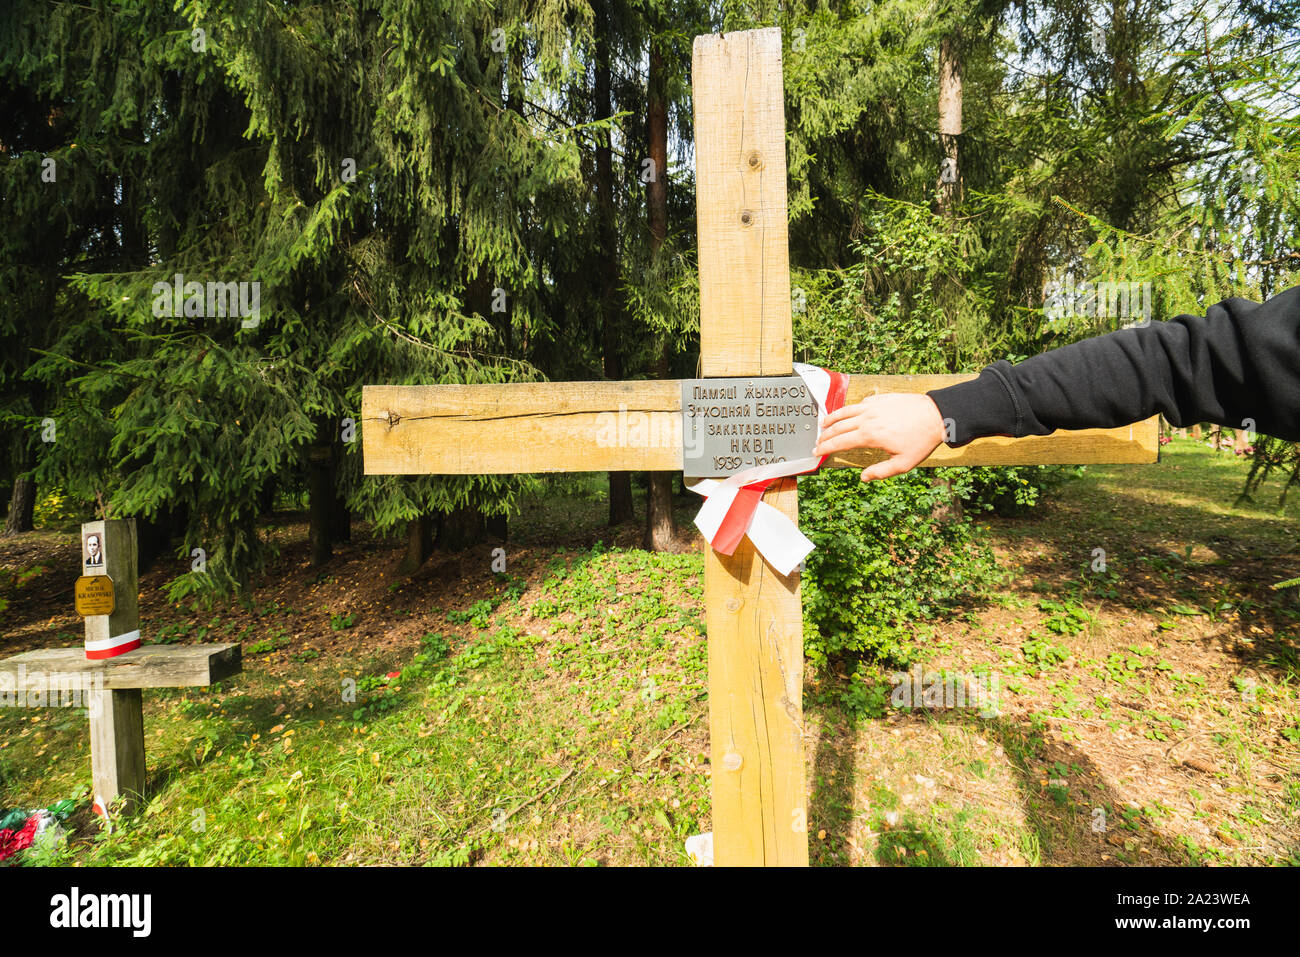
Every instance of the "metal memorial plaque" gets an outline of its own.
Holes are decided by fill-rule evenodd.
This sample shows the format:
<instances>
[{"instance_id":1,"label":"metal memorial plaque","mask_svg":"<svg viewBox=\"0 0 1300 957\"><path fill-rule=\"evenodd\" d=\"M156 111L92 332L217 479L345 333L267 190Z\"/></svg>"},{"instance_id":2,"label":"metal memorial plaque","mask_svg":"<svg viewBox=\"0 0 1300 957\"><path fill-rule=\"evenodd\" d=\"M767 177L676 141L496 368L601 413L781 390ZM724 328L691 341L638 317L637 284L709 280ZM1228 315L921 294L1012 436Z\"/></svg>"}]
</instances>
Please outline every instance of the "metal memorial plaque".
<instances>
[{"instance_id":1,"label":"metal memorial plaque","mask_svg":"<svg viewBox=\"0 0 1300 957\"><path fill-rule=\"evenodd\" d=\"M801 377L796 375L775 377L746 377L682 380L682 403L683 473L686 478L725 477L755 466L810 457L818 435L816 402Z\"/></svg>"},{"instance_id":2,"label":"metal memorial plaque","mask_svg":"<svg viewBox=\"0 0 1300 957\"><path fill-rule=\"evenodd\" d=\"M105 574L78 577L74 589L74 606L77 614L83 617L98 615L111 615L115 610L115 589L113 580Z\"/></svg>"}]
</instances>

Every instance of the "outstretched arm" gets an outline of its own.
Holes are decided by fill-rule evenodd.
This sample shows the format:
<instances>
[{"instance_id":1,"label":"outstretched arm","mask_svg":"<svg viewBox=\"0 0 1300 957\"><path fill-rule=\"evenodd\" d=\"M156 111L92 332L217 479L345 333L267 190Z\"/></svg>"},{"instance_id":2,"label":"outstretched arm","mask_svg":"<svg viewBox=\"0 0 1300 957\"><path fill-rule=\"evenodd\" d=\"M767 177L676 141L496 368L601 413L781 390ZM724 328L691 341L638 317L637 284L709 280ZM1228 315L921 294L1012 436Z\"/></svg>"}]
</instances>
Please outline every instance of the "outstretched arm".
<instances>
[{"instance_id":1,"label":"outstretched arm","mask_svg":"<svg viewBox=\"0 0 1300 957\"><path fill-rule=\"evenodd\" d=\"M1113 428L1161 413L1176 426L1205 422L1250 429L1290 440L1300 440L1300 286L1258 304L1233 297L1209 308L1206 317L1187 315L1078 342L1013 365L1003 360L986 367L976 379L919 396L877 395L828 416L815 454L827 454L862 447L884 449L892 457L864 471L863 480L901 474L923 461L945 439L945 419L951 426L950 444L957 447L984 435L1045 435L1058 429Z\"/></svg>"}]
</instances>

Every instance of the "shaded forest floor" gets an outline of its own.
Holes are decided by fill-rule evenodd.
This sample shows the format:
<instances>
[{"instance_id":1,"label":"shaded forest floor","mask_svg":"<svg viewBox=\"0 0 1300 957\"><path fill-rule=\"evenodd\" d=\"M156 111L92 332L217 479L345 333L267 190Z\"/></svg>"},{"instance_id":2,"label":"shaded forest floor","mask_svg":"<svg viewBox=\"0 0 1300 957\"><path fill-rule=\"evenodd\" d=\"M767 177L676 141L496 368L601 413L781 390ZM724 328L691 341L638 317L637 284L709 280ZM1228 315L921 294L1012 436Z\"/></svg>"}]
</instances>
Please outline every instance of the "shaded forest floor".
<instances>
[{"instance_id":1,"label":"shaded forest floor","mask_svg":"<svg viewBox=\"0 0 1300 957\"><path fill-rule=\"evenodd\" d=\"M30 863L288 863L685 864L684 838L710 827L705 646L699 540L685 537L681 554L642 553L634 527L609 535L595 477L586 491L536 502L512 524L505 574L492 572L492 544L434 558L412 578L392 578L402 545L357 532L322 575L308 569L305 521L286 515L269 530L281 553L247 604L203 613L170 606L160 587L187 566L157 567L141 578L141 617L147 641L242 641L245 673L216 687L145 693L149 802L145 811L105 832L88 813L89 757L85 712L72 709L0 709L0 806L43 806L71 796L80 803L67 847L26 853ZM1234 509L1245 467L1230 455L1175 439L1158 466L1093 467L1024 518L986 521L1007 580L957 616L918 624L928 673L997 678L996 708L863 709L835 675L810 675L806 693L811 858L818 864L995 864L1300 863L1300 665L1295 594L1268 585L1300 574L1300 499L1279 516L1268 501ZM39 532L0 541L0 656L82 640L70 596L79 556L74 533ZM681 500L678 521L688 530L695 501ZM1102 548L1107 570L1092 570Z\"/></svg>"}]
</instances>

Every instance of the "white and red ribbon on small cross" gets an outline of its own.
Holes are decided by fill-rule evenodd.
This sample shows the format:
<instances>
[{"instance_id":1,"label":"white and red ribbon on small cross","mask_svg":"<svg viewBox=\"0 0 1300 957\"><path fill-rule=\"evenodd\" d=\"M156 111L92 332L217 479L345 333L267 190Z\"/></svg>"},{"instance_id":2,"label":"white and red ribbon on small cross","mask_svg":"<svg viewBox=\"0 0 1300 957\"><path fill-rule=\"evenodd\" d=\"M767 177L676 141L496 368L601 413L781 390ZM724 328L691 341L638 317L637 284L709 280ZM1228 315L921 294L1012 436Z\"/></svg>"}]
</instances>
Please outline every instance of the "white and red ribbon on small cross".
<instances>
[{"instance_id":1,"label":"white and red ribbon on small cross","mask_svg":"<svg viewBox=\"0 0 1300 957\"><path fill-rule=\"evenodd\" d=\"M87 660L101 660L117 656L136 649L142 646L141 633L137 628L122 635L100 640L86 640L85 645L85 655Z\"/></svg>"},{"instance_id":2,"label":"white and red ribbon on small cross","mask_svg":"<svg viewBox=\"0 0 1300 957\"><path fill-rule=\"evenodd\" d=\"M815 472L827 456L814 456L746 469L723 480L700 479L689 487L706 498L694 522L710 546L721 554L731 555L742 538L748 535L755 548L774 569L783 575L789 575L815 547L798 528L797 524L777 509L760 501L764 492L772 482L779 478ZM819 434L826 416L844 406L848 383L848 375L796 362L793 369L804 381L818 406L818 430Z\"/></svg>"}]
</instances>

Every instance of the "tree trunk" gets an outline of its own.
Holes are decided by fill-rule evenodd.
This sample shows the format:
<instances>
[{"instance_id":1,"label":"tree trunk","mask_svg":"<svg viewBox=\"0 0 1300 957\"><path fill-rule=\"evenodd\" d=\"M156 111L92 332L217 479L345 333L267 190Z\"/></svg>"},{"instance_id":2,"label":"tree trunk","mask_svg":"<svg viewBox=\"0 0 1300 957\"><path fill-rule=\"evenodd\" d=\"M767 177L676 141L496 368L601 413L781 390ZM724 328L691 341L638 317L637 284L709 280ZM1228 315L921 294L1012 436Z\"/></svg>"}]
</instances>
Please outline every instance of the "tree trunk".
<instances>
[{"instance_id":1,"label":"tree trunk","mask_svg":"<svg viewBox=\"0 0 1300 957\"><path fill-rule=\"evenodd\" d=\"M608 521L611 526L624 524L632 521L634 517L631 478L631 473L626 471L608 473L609 516Z\"/></svg>"},{"instance_id":2,"label":"tree trunk","mask_svg":"<svg viewBox=\"0 0 1300 957\"><path fill-rule=\"evenodd\" d=\"M950 223L955 216L962 197L962 177L960 165L959 142L963 126L963 101L962 68L959 52L959 38L953 35L946 35L941 42L939 58L938 136L942 156L936 188L936 212ZM950 317L948 328L944 329L945 359L949 374L958 371L955 325Z\"/></svg>"},{"instance_id":3,"label":"tree trunk","mask_svg":"<svg viewBox=\"0 0 1300 957\"><path fill-rule=\"evenodd\" d=\"M667 102L665 65L659 41L653 38L650 43L648 67L648 151L653 171L651 179L647 186L647 204L652 256L657 256L666 238L668 217L666 157L667 139Z\"/></svg>"},{"instance_id":4,"label":"tree trunk","mask_svg":"<svg viewBox=\"0 0 1300 957\"><path fill-rule=\"evenodd\" d=\"M596 188L601 254L600 278L604 283L600 294L603 371L608 380L621 380L624 374L619 339L619 304L618 300L619 268L612 165L612 150L608 133L602 133L596 144ZM595 118L602 119L612 115L610 38L611 28L608 3L600 3L596 15L594 97ZM629 471L609 472L609 524L616 525L631 521L633 516L631 477Z\"/></svg>"},{"instance_id":5,"label":"tree trunk","mask_svg":"<svg viewBox=\"0 0 1300 957\"><path fill-rule=\"evenodd\" d=\"M396 569L397 575L412 575L421 567L431 554L433 549L433 536L434 522L430 516L423 515L407 523L407 546L404 554Z\"/></svg>"},{"instance_id":6,"label":"tree trunk","mask_svg":"<svg viewBox=\"0 0 1300 957\"><path fill-rule=\"evenodd\" d=\"M155 516L137 516L137 550L138 572L142 574L150 569L158 558L167 550L171 536L171 517L166 510L160 510Z\"/></svg>"},{"instance_id":7,"label":"tree trunk","mask_svg":"<svg viewBox=\"0 0 1300 957\"><path fill-rule=\"evenodd\" d=\"M485 517L475 505L465 505L439 516L436 544L438 548L448 551L461 551L484 540L486 526Z\"/></svg>"},{"instance_id":8,"label":"tree trunk","mask_svg":"<svg viewBox=\"0 0 1300 957\"><path fill-rule=\"evenodd\" d=\"M676 529L673 511L673 473L663 472L652 472L648 474L647 489L647 521L644 540L644 548L653 551L666 551L671 550L676 540Z\"/></svg>"},{"instance_id":9,"label":"tree trunk","mask_svg":"<svg viewBox=\"0 0 1300 957\"><path fill-rule=\"evenodd\" d=\"M938 111L939 115L939 137L943 156L938 183L938 203L940 214L951 218L962 197L962 186L959 162L959 139L962 132L963 96L962 66L958 52L957 38L950 35L943 38L940 49L940 63Z\"/></svg>"},{"instance_id":10,"label":"tree trunk","mask_svg":"<svg viewBox=\"0 0 1300 957\"><path fill-rule=\"evenodd\" d=\"M647 203L652 259L657 258L666 239L668 215L666 161L667 133L667 111L665 66L661 48L657 39L651 38L649 53L648 92L648 150L653 172L648 188ZM673 472L658 471L647 474L645 548L655 551L670 550L675 541L676 533L673 512ZM654 371L659 378L667 379L670 369L669 344L661 336Z\"/></svg>"},{"instance_id":11,"label":"tree trunk","mask_svg":"<svg viewBox=\"0 0 1300 957\"><path fill-rule=\"evenodd\" d=\"M331 516L331 540L333 544L351 544L352 515L342 496L335 496Z\"/></svg>"},{"instance_id":12,"label":"tree trunk","mask_svg":"<svg viewBox=\"0 0 1300 957\"><path fill-rule=\"evenodd\" d=\"M8 515L4 529L4 534L9 535L32 531L36 488L34 481L26 475L20 475L14 481Z\"/></svg>"},{"instance_id":13,"label":"tree trunk","mask_svg":"<svg viewBox=\"0 0 1300 957\"><path fill-rule=\"evenodd\" d=\"M168 510L168 519L171 531L171 538L184 537L188 529L191 515L190 507L185 504L173 504Z\"/></svg>"},{"instance_id":14,"label":"tree trunk","mask_svg":"<svg viewBox=\"0 0 1300 957\"><path fill-rule=\"evenodd\" d=\"M335 426L331 448L331 474L330 478L333 497L331 505L331 543L336 544L351 544L352 522L352 514L346 503L346 499L343 493L341 479L344 469L345 450L340 429Z\"/></svg>"},{"instance_id":15,"label":"tree trunk","mask_svg":"<svg viewBox=\"0 0 1300 957\"><path fill-rule=\"evenodd\" d=\"M309 535L311 550L311 567L318 568L328 563L332 553L331 543L335 494L334 495L331 440L332 424L327 418L316 423L316 443L307 449L309 481Z\"/></svg>"},{"instance_id":16,"label":"tree trunk","mask_svg":"<svg viewBox=\"0 0 1300 957\"><path fill-rule=\"evenodd\" d=\"M674 473L666 471L647 472L646 507L646 522L643 547L652 551L667 551L673 548L677 533L673 511L673 489ZM668 372L667 354L665 349L657 365L656 374L661 378L667 378Z\"/></svg>"},{"instance_id":17,"label":"tree trunk","mask_svg":"<svg viewBox=\"0 0 1300 957\"><path fill-rule=\"evenodd\" d=\"M951 220L962 197L962 188L958 146L963 124L963 100L962 69L956 36L948 35L941 42L939 62L939 92L938 105L939 139L943 155L937 187L938 212L946 219ZM951 480L934 479L931 484L935 487L946 487L946 496L932 508L931 519L943 524L959 521L963 515L960 498L953 492ZM955 372L956 347L948 349L949 371ZM950 329L948 333L949 342L953 342L955 333Z\"/></svg>"},{"instance_id":18,"label":"tree trunk","mask_svg":"<svg viewBox=\"0 0 1300 957\"><path fill-rule=\"evenodd\" d=\"M261 517L268 518L273 515L275 499L277 492L278 482L273 478L267 481L260 491L258 496L259 504L259 512Z\"/></svg>"}]
</instances>

